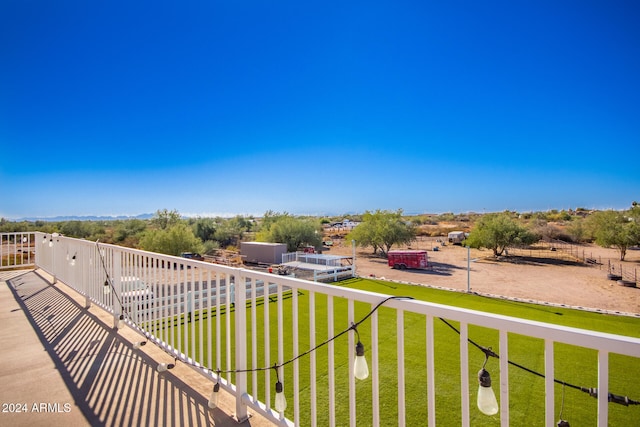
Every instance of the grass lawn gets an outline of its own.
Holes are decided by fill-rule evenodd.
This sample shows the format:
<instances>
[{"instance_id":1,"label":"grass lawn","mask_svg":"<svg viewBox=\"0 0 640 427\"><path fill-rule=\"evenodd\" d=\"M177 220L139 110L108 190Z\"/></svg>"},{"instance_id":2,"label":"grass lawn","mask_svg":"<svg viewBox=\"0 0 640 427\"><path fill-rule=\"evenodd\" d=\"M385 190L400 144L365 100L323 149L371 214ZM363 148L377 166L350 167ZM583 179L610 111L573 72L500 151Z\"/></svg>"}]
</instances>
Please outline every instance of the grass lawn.
<instances>
[{"instance_id":1,"label":"grass lawn","mask_svg":"<svg viewBox=\"0 0 640 427\"><path fill-rule=\"evenodd\" d=\"M494 299L473 295L368 279L351 279L335 285L390 295L410 296L416 299L544 322L630 336L640 337L640 319ZM435 344L437 425L460 425L460 411L459 336L443 322L435 321L434 326ZM405 385L407 400L406 425L425 425L427 417L426 354L425 318L405 312ZM380 412L382 425L397 425L396 311L383 307L379 309ZM544 426L544 379L510 365L510 419L513 426ZM582 387L597 387L597 355L595 351L562 344L555 344L555 378ZM640 401L640 359L610 354L610 392ZM299 353L309 350L309 310L310 298L307 292L289 295L283 301L285 341L285 360L292 359L292 301L297 299L300 314L297 325L299 329ZM348 424L348 353L347 334L335 340L335 384L337 425ZM539 372L544 373L544 341L510 333L509 340L509 360ZM597 400L578 390L565 388L563 417L573 425L596 426ZM315 334L316 344L348 328L346 300L334 298L335 328L329 333L327 325L327 297L315 294L316 323ZM484 361L484 354L470 345L469 382L471 386L471 425L500 426L499 415L485 416L476 409L477 373ZM316 350L316 371L318 412L318 425L328 425L328 346ZM309 426L310 402L309 391L310 371L309 355L299 359L301 424ZM357 425L371 425L371 378L357 382ZM625 406L609 403L609 424L617 426L637 425L640 415L640 406ZM499 349L497 331L474 326L469 326L469 337L480 345ZM276 302L270 302L270 330L271 343L270 366L277 360ZM260 368L266 366L263 341L263 303L257 306L258 359ZM208 332L205 318L217 314L200 312L189 328L196 327L196 337L202 327L205 336L215 341L215 326ZM289 408L293 408L293 378L292 363L284 367L284 382ZM494 381L494 390L499 397L499 360L491 358L486 367ZM358 328L361 339L368 351L371 347L369 319ZM264 384L261 372L258 376L260 400L264 400L265 386L273 390L276 376L272 373L271 384ZM369 304L355 303L355 320L363 318L370 310ZM555 391L558 420L563 397L563 387L557 383ZM227 362L223 359L220 367L224 369Z\"/></svg>"}]
</instances>

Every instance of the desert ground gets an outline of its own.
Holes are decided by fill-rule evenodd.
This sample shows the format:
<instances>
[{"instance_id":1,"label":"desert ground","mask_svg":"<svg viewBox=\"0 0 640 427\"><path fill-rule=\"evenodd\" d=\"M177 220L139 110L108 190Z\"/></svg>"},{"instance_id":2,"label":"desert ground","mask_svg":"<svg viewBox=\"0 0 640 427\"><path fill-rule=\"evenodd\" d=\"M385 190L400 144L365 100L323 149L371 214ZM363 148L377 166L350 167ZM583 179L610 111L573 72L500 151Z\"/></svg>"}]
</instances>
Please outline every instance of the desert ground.
<instances>
[{"instance_id":1,"label":"desert ground","mask_svg":"<svg viewBox=\"0 0 640 427\"><path fill-rule=\"evenodd\" d=\"M607 278L611 267L615 273L621 268L625 271L625 277L633 277L636 272L640 281L640 250L628 250L625 261L619 261L619 251L592 245L573 245L569 247L558 248L547 246L537 250L510 250L509 255L495 259L490 249L471 249L468 263L468 249L459 245L443 244L434 237L421 237L409 248L428 250L430 268L426 270L396 270L388 267L386 259L372 253L372 248L356 248L356 264L357 274L362 277L374 277L463 291L470 287L471 292L516 298L528 301L545 302L640 316L640 288L623 286ZM332 247L323 253L338 255L351 255L353 251L351 243L338 238ZM586 257L598 262L594 265L582 262ZM392 249L405 249L408 247L392 247Z\"/></svg>"}]
</instances>

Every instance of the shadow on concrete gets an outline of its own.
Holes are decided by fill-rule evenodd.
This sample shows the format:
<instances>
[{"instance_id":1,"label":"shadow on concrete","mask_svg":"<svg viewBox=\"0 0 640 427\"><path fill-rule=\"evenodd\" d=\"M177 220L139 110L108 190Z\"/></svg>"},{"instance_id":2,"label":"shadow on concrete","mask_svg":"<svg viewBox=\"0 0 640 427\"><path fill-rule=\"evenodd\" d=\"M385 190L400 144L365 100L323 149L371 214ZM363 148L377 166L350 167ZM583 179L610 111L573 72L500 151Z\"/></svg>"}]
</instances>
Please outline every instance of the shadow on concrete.
<instances>
[{"instance_id":1,"label":"shadow on concrete","mask_svg":"<svg viewBox=\"0 0 640 427\"><path fill-rule=\"evenodd\" d=\"M250 419L240 424L221 410L210 410L204 397L169 371L159 375L156 370L157 363L144 353L133 349L131 343L119 336L117 332L65 293L34 272L28 272L6 281L8 285L56 368L78 407L84 416L87 426L139 426L146 425L163 426L176 425L201 426L250 425Z\"/></svg>"}]
</instances>

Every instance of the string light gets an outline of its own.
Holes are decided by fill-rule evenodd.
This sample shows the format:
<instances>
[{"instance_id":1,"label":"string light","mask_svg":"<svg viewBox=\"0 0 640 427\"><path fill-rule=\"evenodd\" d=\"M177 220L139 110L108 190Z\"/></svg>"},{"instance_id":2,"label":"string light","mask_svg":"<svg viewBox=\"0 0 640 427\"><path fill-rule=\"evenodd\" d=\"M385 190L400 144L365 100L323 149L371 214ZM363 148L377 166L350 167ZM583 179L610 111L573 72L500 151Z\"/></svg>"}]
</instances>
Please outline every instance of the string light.
<instances>
[{"instance_id":1,"label":"string light","mask_svg":"<svg viewBox=\"0 0 640 427\"><path fill-rule=\"evenodd\" d=\"M359 333L354 323L353 328L357 336L357 343L355 349L356 355L354 363L354 375L356 379L363 380L368 378L369 374L368 365L366 359L364 355L365 351L364 345L361 343Z\"/></svg>"},{"instance_id":2,"label":"string light","mask_svg":"<svg viewBox=\"0 0 640 427\"><path fill-rule=\"evenodd\" d=\"M562 400L560 412L559 420L557 424L557 427L570 427L570 425L568 421L562 419L563 409L564 411L565 391L565 384L563 384L562 391Z\"/></svg>"},{"instance_id":3,"label":"string light","mask_svg":"<svg viewBox=\"0 0 640 427\"><path fill-rule=\"evenodd\" d=\"M275 388L276 393L275 400L275 408L278 412L282 413L286 410L287 404L286 398L284 394L283 385L279 378L277 365L274 365L274 369L276 373L277 383L276 381Z\"/></svg>"},{"instance_id":4,"label":"string light","mask_svg":"<svg viewBox=\"0 0 640 427\"><path fill-rule=\"evenodd\" d=\"M208 402L208 407L211 409L218 407L219 398L220 382L219 384L220 378L220 371L217 371L217 380L215 384L212 389Z\"/></svg>"},{"instance_id":5,"label":"string light","mask_svg":"<svg viewBox=\"0 0 640 427\"><path fill-rule=\"evenodd\" d=\"M622 396L609 393L608 398L609 402L621 404L625 406L634 405L640 405L640 401L632 400L626 396ZM586 388L568 383L554 378L554 382L586 393L593 397L598 398L598 388ZM499 359L500 356L494 352L489 348L480 345L468 338L467 341L474 346L485 353L486 357L494 357ZM545 379L545 374L533 370L510 360L507 360L507 363L532 374ZM442 318L438 318L444 323L457 333L460 334L460 331L444 319Z\"/></svg>"},{"instance_id":6,"label":"string light","mask_svg":"<svg viewBox=\"0 0 640 427\"><path fill-rule=\"evenodd\" d=\"M485 368L487 362L489 357L489 353L486 353L485 361L481 369L478 373L478 380L479 384L477 398L477 405L479 410L486 415L495 415L499 409L495 394L491 386L491 380L490 373Z\"/></svg>"},{"instance_id":7,"label":"string light","mask_svg":"<svg viewBox=\"0 0 640 427\"><path fill-rule=\"evenodd\" d=\"M167 372L165 371L170 370L174 368L177 361L177 359L174 359L174 363L172 364L163 363L159 363L157 367L157 372L160 373Z\"/></svg>"},{"instance_id":8,"label":"string light","mask_svg":"<svg viewBox=\"0 0 640 427\"><path fill-rule=\"evenodd\" d=\"M133 345L133 349L137 350L146 345L147 343L147 341L136 341Z\"/></svg>"}]
</instances>

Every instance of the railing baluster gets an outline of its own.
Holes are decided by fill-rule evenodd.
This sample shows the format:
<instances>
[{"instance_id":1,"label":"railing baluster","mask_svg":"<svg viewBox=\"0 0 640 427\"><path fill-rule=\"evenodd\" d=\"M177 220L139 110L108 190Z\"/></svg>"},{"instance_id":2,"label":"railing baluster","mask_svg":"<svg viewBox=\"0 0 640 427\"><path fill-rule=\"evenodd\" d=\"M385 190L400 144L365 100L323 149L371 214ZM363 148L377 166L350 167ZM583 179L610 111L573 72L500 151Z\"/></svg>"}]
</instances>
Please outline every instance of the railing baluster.
<instances>
[{"instance_id":1,"label":"railing baluster","mask_svg":"<svg viewBox=\"0 0 640 427\"><path fill-rule=\"evenodd\" d=\"M608 426L608 398L609 390L608 386L609 378L609 351L602 349L598 353L598 421L598 427L604 427Z\"/></svg>"},{"instance_id":2,"label":"railing baluster","mask_svg":"<svg viewBox=\"0 0 640 427\"><path fill-rule=\"evenodd\" d=\"M469 388L469 367L468 344L468 325L462 321L460 324L460 364L461 386L461 407L462 427L469 427L470 423Z\"/></svg>"},{"instance_id":3,"label":"railing baluster","mask_svg":"<svg viewBox=\"0 0 640 427\"><path fill-rule=\"evenodd\" d=\"M258 367L258 354L257 350L258 345L257 315L257 279L251 279L251 345L252 349L251 362L251 367L254 371L251 376L252 384L252 400L255 404L257 400L259 390L258 389L258 374L256 370ZM263 282L263 305L268 304L268 282Z\"/></svg>"},{"instance_id":4,"label":"railing baluster","mask_svg":"<svg viewBox=\"0 0 640 427\"><path fill-rule=\"evenodd\" d=\"M317 405L313 403L317 401L317 376L316 372L317 368L317 360L316 353L315 351L310 354L310 401L312 401L310 415L310 423L312 427L317 427ZM315 291L309 291L309 348L315 348L316 344L316 318L315 295Z\"/></svg>"},{"instance_id":5,"label":"railing baluster","mask_svg":"<svg viewBox=\"0 0 640 427\"><path fill-rule=\"evenodd\" d=\"M404 357L404 311L398 308L397 313L396 327L397 343L397 353L398 399L397 406L398 404L398 426L402 427L406 425L406 413L405 390L405 380Z\"/></svg>"},{"instance_id":6,"label":"railing baluster","mask_svg":"<svg viewBox=\"0 0 640 427\"><path fill-rule=\"evenodd\" d=\"M380 427L380 393L379 364L379 336L378 313L376 310L371 317L371 341L370 345L371 353L371 360L372 368L371 372L372 382L372 425L375 427ZM370 307L373 309L373 305Z\"/></svg>"},{"instance_id":7,"label":"railing baluster","mask_svg":"<svg viewBox=\"0 0 640 427\"><path fill-rule=\"evenodd\" d=\"M236 416L239 422L244 422L248 417L247 407L242 397L247 393L247 375L246 371L247 365L247 344L246 333L247 329L246 308L246 293L247 279L242 273L235 276L236 293L235 291L235 329L236 333L235 338L235 366L237 370L235 381L236 386L235 405L235 410Z\"/></svg>"},{"instance_id":8,"label":"railing baluster","mask_svg":"<svg viewBox=\"0 0 640 427\"><path fill-rule=\"evenodd\" d=\"M500 329L499 336L499 350L500 358L499 362L500 366L500 390L501 426L508 427L510 423L509 418L509 378L508 335L506 331Z\"/></svg>"},{"instance_id":9,"label":"railing baluster","mask_svg":"<svg viewBox=\"0 0 640 427\"><path fill-rule=\"evenodd\" d=\"M348 399L350 427L356 427L356 403L355 380L353 373L355 353L354 351L355 345L353 333L349 333L347 338L348 344L348 386L349 394ZM347 302L347 319L350 326L354 321L354 301L350 298Z\"/></svg>"},{"instance_id":10,"label":"railing baluster","mask_svg":"<svg viewBox=\"0 0 640 427\"><path fill-rule=\"evenodd\" d=\"M292 326L293 342L292 357L296 358L299 354L299 330L298 326L299 322L299 306L298 308L299 300L297 290L291 290L292 294ZM293 386L294 394L294 425L300 425L300 378L299 360L295 359L293 363Z\"/></svg>"},{"instance_id":11,"label":"railing baluster","mask_svg":"<svg viewBox=\"0 0 640 427\"><path fill-rule=\"evenodd\" d=\"M545 419L546 425L553 425L555 422L555 388L554 377L555 373L554 362L554 342L550 339L545 339L545 351L544 356L545 368L544 372L545 376Z\"/></svg>"},{"instance_id":12,"label":"railing baluster","mask_svg":"<svg viewBox=\"0 0 640 427\"><path fill-rule=\"evenodd\" d=\"M278 349L277 362L280 366L284 361L284 332L283 305L283 298L282 291L283 293L282 285L278 283L277 288L277 329ZM280 369L279 372L281 382L286 389L288 385L286 381L284 369ZM283 418L285 414L281 414L281 418Z\"/></svg>"},{"instance_id":13,"label":"railing baluster","mask_svg":"<svg viewBox=\"0 0 640 427\"><path fill-rule=\"evenodd\" d=\"M231 363L231 347L232 343L231 336L232 338L231 329L231 318L232 304L234 300L234 293L237 288L236 287L235 282L238 281L238 277L234 275L234 283L232 283L230 274L226 274L225 280L226 294L226 313L225 317L226 335L225 343L226 355L226 370L230 372L232 368ZM233 377L230 373L229 378Z\"/></svg>"},{"instance_id":14,"label":"railing baluster","mask_svg":"<svg viewBox=\"0 0 640 427\"><path fill-rule=\"evenodd\" d=\"M271 334L270 327L270 305L268 297L263 305L264 309L263 313L264 331L264 367L272 366L271 359L271 345L270 338ZM274 405L271 399L271 392L273 385L271 382L271 370L267 369L264 373L265 381L265 402L268 409L274 406Z\"/></svg>"},{"instance_id":15,"label":"railing baluster","mask_svg":"<svg viewBox=\"0 0 640 427\"><path fill-rule=\"evenodd\" d=\"M427 390L428 422L428 427L435 427L436 423L435 400L435 368L434 355L435 351L434 328L433 316L427 314L426 319L426 359L427 381Z\"/></svg>"},{"instance_id":16,"label":"railing baluster","mask_svg":"<svg viewBox=\"0 0 640 427\"><path fill-rule=\"evenodd\" d=\"M328 401L329 409L329 425L333 427L336 422L335 415L335 371L334 348L334 343L332 340L328 345L328 381L329 403ZM329 295L327 298L327 317L328 327L327 331L328 337L326 338L331 338L334 334L334 305L333 296Z\"/></svg>"}]
</instances>

